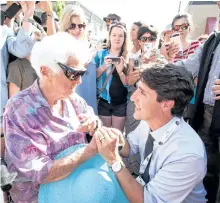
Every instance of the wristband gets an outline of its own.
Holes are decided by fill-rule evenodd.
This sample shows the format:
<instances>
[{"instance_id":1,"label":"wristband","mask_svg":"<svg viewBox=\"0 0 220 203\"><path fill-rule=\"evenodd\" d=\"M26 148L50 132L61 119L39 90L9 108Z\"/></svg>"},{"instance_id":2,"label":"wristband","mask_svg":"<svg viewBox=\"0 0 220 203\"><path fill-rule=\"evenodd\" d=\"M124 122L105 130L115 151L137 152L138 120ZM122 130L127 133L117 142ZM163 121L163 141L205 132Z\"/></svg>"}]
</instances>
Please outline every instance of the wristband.
<instances>
[{"instance_id":1,"label":"wristband","mask_svg":"<svg viewBox=\"0 0 220 203\"><path fill-rule=\"evenodd\" d=\"M28 22L32 24L33 25L35 25L35 20L31 18L25 18L24 17L23 22Z\"/></svg>"}]
</instances>

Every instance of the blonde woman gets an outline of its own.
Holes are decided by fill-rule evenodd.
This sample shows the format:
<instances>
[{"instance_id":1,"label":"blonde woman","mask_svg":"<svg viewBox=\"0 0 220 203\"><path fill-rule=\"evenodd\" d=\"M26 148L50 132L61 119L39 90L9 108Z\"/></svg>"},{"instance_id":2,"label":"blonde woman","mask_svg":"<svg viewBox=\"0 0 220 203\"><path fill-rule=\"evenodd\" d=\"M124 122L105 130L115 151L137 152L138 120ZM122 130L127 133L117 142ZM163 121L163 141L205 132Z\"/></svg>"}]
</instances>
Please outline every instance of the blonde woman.
<instances>
[{"instance_id":1,"label":"blonde woman","mask_svg":"<svg viewBox=\"0 0 220 203\"><path fill-rule=\"evenodd\" d=\"M88 58L86 59L87 63L83 65L87 68L87 72L82 78L83 84L77 87L76 91L92 108L93 106L94 111L97 112L96 107L97 109L96 96L96 69L94 64L90 63L93 57L89 50L89 44L87 38L87 33L85 21L85 17L84 12L80 7L72 5L68 5L64 10L63 15L61 19L61 31L67 32L73 36L76 40L80 40L82 42L80 46L83 46L85 51L84 56Z\"/></svg>"}]
</instances>

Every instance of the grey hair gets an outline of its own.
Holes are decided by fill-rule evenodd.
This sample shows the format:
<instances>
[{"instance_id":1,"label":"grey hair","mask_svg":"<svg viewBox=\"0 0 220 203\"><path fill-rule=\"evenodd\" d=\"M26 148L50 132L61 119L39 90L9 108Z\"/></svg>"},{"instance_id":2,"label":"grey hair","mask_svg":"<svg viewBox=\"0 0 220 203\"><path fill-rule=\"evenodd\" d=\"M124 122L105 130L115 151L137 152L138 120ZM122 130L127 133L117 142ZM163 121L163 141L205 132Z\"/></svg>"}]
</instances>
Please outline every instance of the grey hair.
<instances>
[{"instance_id":1,"label":"grey hair","mask_svg":"<svg viewBox=\"0 0 220 203\"><path fill-rule=\"evenodd\" d=\"M87 52L81 41L79 40L74 39L71 35L65 32L59 32L53 35L44 37L42 41L38 42L36 42L32 50L31 55L31 59L30 59L32 66L35 70L38 76L41 77L40 69L43 65L49 68L55 73L57 73L61 72L61 68L57 65L57 61L66 64L68 61L68 57L73 56L79 60L82 64L86 63L86 61L88 58Z\"/></svg>"}]
</instances>

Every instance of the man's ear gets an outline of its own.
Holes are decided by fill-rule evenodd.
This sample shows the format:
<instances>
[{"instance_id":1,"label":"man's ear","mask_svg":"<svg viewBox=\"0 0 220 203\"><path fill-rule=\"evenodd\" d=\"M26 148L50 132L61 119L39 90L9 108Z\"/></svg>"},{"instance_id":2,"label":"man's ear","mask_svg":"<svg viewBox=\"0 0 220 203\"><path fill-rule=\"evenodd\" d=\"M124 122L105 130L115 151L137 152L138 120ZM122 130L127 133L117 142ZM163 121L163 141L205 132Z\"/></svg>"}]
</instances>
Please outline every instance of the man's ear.
<instances>
[{"instance_id":1,"label":"man's ear","mask_svg":"<svg viewBox=\"0 0 220 203\"><path fill-rule=\"evenodd\" d=\"M171 110L174 106L175 105L175 101L173 100L166 100L168 101L164 101L163 104L163 110L166 111L171 111Z\"/></svg>"}]
</instances>

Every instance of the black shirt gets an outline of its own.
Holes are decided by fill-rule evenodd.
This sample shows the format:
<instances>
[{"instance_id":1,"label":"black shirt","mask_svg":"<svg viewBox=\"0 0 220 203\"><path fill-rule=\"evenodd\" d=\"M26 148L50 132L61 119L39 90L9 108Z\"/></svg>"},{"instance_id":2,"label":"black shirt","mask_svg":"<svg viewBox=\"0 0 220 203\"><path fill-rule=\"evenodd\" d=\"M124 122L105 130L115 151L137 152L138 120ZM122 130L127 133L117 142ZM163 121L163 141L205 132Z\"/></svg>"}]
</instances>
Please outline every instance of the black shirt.
<instances>
[{"instance_id":1,"label":"black shirt","mask_svg":"<svg viewBox=\"0 0 220 203\"><path fill-rule=\"evenodd\" d=\"M116 69L115 69L112 74L112 81L110 87L109 92L111 99L111 104L116 105L118 105L123 104L127 102L127 96L128 92L126 87L124 86Z\"/></svg>"}]
</instances>

